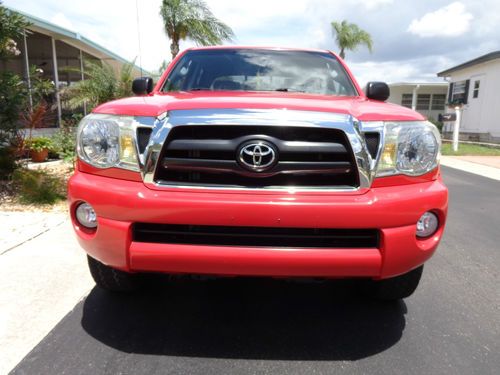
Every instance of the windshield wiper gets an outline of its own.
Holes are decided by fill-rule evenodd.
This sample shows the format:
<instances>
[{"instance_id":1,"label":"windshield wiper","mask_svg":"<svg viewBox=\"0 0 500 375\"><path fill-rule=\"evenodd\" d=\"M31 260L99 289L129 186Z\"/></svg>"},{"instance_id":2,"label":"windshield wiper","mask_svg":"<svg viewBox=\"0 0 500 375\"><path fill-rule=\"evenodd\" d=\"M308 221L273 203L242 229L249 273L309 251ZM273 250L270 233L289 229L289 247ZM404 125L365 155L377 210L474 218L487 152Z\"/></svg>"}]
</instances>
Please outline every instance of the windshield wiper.
<instances>
[{"instance_id":1,"label":"windshield wiper","mask_svg":"<svg viewBox=\"0 0 500 375\"><path fill-rule=\"evenodd\" d=\"M284 92L304 92L306 91L290 88L278 88L273 91Z\"/></svg>"}]
</instances>

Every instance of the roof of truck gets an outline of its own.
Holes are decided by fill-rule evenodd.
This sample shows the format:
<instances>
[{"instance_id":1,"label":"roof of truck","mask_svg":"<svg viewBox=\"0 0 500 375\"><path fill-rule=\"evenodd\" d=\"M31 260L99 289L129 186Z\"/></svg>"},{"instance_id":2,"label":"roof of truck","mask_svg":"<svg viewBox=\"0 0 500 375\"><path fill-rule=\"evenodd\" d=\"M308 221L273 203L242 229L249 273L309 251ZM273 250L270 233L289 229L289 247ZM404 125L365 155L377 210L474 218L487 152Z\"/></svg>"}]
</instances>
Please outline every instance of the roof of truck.
<instances>
[{"instance_id":1,"label":"roof of truck","mask_svg":"<svg viewBox=\"0 0 500 375\"><path fill-rule=\"evenodd\" d=\"M226 49L257 49L272 50L295 51L317 52L324 53L334 53L325 49L303 48L290 47L270 46L257 46L235 45L220 45L216 46L209 46L191 47L186 50L203 50Z\"/></svg>"}]
</instances>

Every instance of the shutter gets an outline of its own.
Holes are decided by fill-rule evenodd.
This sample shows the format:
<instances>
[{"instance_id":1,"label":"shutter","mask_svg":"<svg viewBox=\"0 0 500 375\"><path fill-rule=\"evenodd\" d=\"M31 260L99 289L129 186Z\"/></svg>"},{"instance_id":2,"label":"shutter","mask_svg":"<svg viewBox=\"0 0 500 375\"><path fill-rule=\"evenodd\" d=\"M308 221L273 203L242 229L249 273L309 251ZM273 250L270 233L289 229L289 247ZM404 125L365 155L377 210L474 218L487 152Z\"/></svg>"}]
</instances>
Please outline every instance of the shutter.
<instances>
[{"instance_id":1,"label":"shutter","mask_svg":"<svg viewBox=\"0 0 500 375\"><path fill-rule=\"evenodd\" d=\"M463 104L467 104L468 100L469 90L470 83L470 79L468 79L467 81L466 79L465 88L465 92L464 97Z\"/></svg>"},{"instance_id":2,"label":"shutter","mask_svg":"<svg viewBox=\"0 0 500 375\"><path fill-rule=\"evenodd\" d=\"M448 96L448 104L451 104L452 102L452 96L454 83L450 83L449 85Z\"/></svg>"}]
</instances>

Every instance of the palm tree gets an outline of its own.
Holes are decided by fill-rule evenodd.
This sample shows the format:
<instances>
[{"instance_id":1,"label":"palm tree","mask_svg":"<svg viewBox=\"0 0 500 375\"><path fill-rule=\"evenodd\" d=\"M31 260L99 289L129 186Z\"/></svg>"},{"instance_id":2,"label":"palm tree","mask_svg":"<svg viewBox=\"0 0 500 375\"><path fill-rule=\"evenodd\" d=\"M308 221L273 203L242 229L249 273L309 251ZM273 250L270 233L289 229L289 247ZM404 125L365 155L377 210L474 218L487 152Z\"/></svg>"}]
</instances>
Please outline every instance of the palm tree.
<instances>
[{"instance_id":1,"label":"palm tree","mask_svg":"<svg viewBox=\"0 0 500 375\"><path fill-rule=\"evenodd\" d=\"M349 23L344 19L341 23L335 21L331 23L333 33L336 38L336 42L340 50L339 56L343 59L345 58L345 51L348 50L355 51L359 45L365 45L371 53L372 51L373 42L369 33L361 29L357 24Z\"/></svg>"},{"instance_id":2,"label":"palm tree","mask_svg":"<svg viewBox=\"0 0 500 375\"><path fill-rule=\"evenodd\" d=\"M180 40L189 39L200 45L206 46L220 44L226 40L231 40L234 36L232 29L214 16L205 1L201 0L163 0L160 10L160 14L164 22L165 31L171 42L170 48L173 59L179 52L179 44Z\"/></svg>"},{"instance_id":3,"label":"palm tree","mask_svg":"<svg viewBox=\"0 0 500 375\"><path fill-rule=\"evenodd\" d=\"M131 90L133 77L132 71L135 61L124 64L118 74L110 64L104 61L85 60L84 64L85 80L79 81L63 90L62 95L66 106L72 109L82 107L85 103L89 110L102 103L112 100L133 95ZM80 73L80 68L69 67L64 70L71 72Z\"/></svg>"}]
</instances>

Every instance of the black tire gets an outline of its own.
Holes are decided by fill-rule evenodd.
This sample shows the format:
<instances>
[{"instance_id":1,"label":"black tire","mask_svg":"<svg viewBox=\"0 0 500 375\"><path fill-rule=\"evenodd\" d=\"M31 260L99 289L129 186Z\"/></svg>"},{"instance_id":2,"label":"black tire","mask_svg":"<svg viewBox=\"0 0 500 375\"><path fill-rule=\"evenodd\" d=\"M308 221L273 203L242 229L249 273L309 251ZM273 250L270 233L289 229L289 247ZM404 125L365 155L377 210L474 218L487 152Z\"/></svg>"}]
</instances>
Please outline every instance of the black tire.
<instances>
[{"instance_id":1,"label":"black tire","mask_svg":"<svg viewBox=\"0 0 500 375\"><path fill-rule=\"evenodd\" d=\"M97 286L107 291L114 292L130 292L138 289L138 275L129 273L115 269L111 267L107 266L91 257L87 255L90 272Z\"/></svg>"},{"instance_id":2,"label":"black tire","mask_svg":"<svg viewBox=\"0 0 500 375\"><path fill-rule=\"evenodd\" d=\"M377 281L372 281L369 288L371 297L380 300L390 301L399 300L408 297L414 293L420 281L423 270L423 265L405 274L391 278Z\"/></svg>"}]
</instances>

